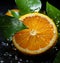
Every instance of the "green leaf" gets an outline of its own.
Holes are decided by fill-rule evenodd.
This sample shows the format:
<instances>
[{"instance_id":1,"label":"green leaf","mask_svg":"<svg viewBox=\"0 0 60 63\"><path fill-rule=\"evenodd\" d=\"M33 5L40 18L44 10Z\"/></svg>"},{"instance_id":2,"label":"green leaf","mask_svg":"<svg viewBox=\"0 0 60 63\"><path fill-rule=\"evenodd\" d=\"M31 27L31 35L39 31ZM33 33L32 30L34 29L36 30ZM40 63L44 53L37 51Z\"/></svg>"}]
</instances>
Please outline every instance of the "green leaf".
<instances>
[{"instance_id":1,"label":"green leaf","mask_svg":"<svg viewBox=\"0 0 60 63\"><path fill-rule=\"evenodd\" d=\"M53 63L60 63L60 50L57 54L57 55Z\"/></svg>"},{"instance_id":2,"label":"green leaf","mask_svg":"<svg viewBox=\"0 0 60 63\"><path fill-rule=\"evenodd\" d=\"M59 10L55 7L47 2L46 5L46 9L47 15L53 19L58 29L59 34L60 36L60 10Z\"/></svg>"},{"instance_id":3,"label":"green leaf","mask_svg":"<svg viewBox=\"0 0 60 63\"><path fill-rule=\"evenodd\" d=\"M24 15L22 14L24 14L33 12L38 11L41 9L41 5L42 5L40 0L15 0L16 3L20 11L20 14Z\"/></svg>"},{"instance_id":4,"label":"green leaf","mask_svg":"<svg viewBox=\"0 0 60 63\"><path fill-rule=\"evenodd\" d=\"M13 17L7 16L0 16L0 30L1 30L4 37L6 38L10 38L17 32L27 28L22 22L17 19Z\"/></svg>"},{"instance_id":5,"label":"green leaf","mask_svg":"<svg viewBox=\"0 0 60 63\"><path fill-rule=\"evenodd\" d=\"M11 14L14 16L12 17L19 18L20 17L19 12L13 11L14 10L10 10L8 11L12 13Z\"/></svg>"}]
</instances>

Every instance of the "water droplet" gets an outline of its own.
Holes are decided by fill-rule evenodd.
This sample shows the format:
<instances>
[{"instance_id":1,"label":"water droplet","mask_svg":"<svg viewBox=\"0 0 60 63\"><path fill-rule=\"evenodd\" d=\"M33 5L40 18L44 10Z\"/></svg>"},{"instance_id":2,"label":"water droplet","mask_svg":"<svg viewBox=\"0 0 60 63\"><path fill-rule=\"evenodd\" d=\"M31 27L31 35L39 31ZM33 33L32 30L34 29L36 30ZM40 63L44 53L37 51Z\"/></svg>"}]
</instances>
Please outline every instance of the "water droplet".
<instances>
[{"instance_id":1,"label":"water droplet","mask_svg":"<svg viewBox=\"0 0 60 63\"><path fill-rule=\"evenodd\" d=\"M6 54L3 55L6 56Z\"/></svg>"},{"instance_id":2,"label":"water droplet","mask_svg":"<svg viewBox=\"0 0 60 63\"><path fill-rule=\"evenodd\" d=\"M4 55L5 56L9 55L8 52L5 52Z\"/></svg>"},{"instance_id":3,"label":"water droplet","mask_svg":"<svg viewBox=\"0 0 60 63\"><path fill-rule=\"evenodd\" d=\"M7 43L6 45L8 46L10 44Z\"/></svg>"},{"instance_id":4,"label":"water droplet","mask_svg":"<svg viewBox=\"0 0 60 63\"><path fill-rule=\"evenodd\" d=\"M60 23L60 21L57 22Z\"/></svg>"},{"instance_id":5,"label":"water droplet","mask_svg":"<svg viewBox=\"0 0 60 63\"><path fill-rule=\"evenodd\" d=\"M18 61L18 63L22 63L20 62Z\"/></svg>"},{"instance_id":6,"label":"water droplet","mask_svg":"<svg viewBox=\"0 0 60 63\"><path fill-rule=\"evenodd\" d=\"M13 44L10 45L13 46Z\"/></svg>"},{"instance_id":7,"label":"water droplet","mask_svg":"<svg viewBox=\"0 0 60 63\"><path fill-rule=\"evenodd\" d=\"M2 45L5 46L7 44L3 42L2 41Z\"/></svg>"},{"instance_id":8,"label":"water droplet","mask_svg":"<svg viewBox=\"0 0 60 63\"><path fill-rule=\"evenodd\" d=\"M18 58L15 54L15 60L18 60Z\"/></svg>"},{"instance_id":9,"label":"water droplet","mask_svg":"<svg viewBox=\"0 0 60 63\"><path fill-rule=\"evenodd\" d=\"M22 59L19 60L22 61Z\"/></svg>"},{"instance_id":10,"label":"water droplet","mask_svg":"<svg viewBox=\"0 0 60 63\"><path fill-rule=\"evenodd\" d=\"M16 51L18 49L14 48L12 49Z\"/></svg>"},{"instance_id":11,"label":"water droplet","mask_svg":"<svg viewBox=\"0 0 60 63\"><path fill-rule=\"evenodd\" d=\"M58 51L57 47L56 50L57 51Z\"/></svg>"},{"instance_id":12,"label":"water droplet","mask_svg":"<svg viewBox=\"0 0 60 63\"><path fill-rule=\"evenodd\" d=\"M8 43L6 43L2 42L3 47L4 46L8 46Z\"/></svg>"},{"instance_id":13,"label":"water droplet","mask_svg":"<svg viewBox=\"0 0 60 63\"><path fill-rule=\"evenodd\" d=\"M10 57L13 55L9 54Z\"/></svg>"},{"instance_id":14,"label":"water droplet","mask_svg":"<svg viewBox=\"0 0 60 63\"><path fill-rule=\"evenodd\" d=\"M6 40L9 41L9 39Z\"/></svg>"},{"instance_id":15,"label":"water droplet","mask_svg":"<svg viewBox=\"0 0 60 63\"><path fill-rule=\"evenodd\" d=\"M30 62L28 61L30 60L26 60L26 63Z\"/></svg>"},{"instance_id":16,"label":"water droplet","mask_svg":"<svg viewBox=\"0 0 60 63\"><path fill-rule=\"evenodd\" d=\"M2 61L1 59L0 63L4 63L3 59Z\"/></svg>"},{"instance_id":17,"label":"water droplet","mask_svg":"<svg viewBox=\"0 0 60 63\"><path fill-rule=\"evenodd\" d=\"M59 25L56 26L59 27Z\"/></svg>"}]
</instances>

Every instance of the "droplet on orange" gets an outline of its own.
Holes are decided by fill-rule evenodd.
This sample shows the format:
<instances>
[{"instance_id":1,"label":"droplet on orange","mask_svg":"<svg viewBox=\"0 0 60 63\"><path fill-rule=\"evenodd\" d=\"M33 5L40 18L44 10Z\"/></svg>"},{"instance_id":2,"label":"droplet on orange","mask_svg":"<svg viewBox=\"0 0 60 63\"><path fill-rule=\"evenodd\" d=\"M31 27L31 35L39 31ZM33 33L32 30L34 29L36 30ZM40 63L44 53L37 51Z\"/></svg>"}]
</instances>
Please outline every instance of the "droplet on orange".
<instances>
[{"instance_id":1,"label":"droplet on orange","mask_svg":"<svg viewBox=\"0 0 60 63\"><path fill-rule=\"evenodd\" d=\"M40 54L46 51L52 47L56 42L58 35L57 29L55 24L52 19L51 19L47 16L43 14L37 13L30 13L25 15L24 15L20 17L20 21L21 19L22 21L28 28L29 29L25 29L21 31L16 33L13 37L13 39L12 39L14 44L18 50L24 53L33 55L36 54Z\"/></svg>"}]
</instances>

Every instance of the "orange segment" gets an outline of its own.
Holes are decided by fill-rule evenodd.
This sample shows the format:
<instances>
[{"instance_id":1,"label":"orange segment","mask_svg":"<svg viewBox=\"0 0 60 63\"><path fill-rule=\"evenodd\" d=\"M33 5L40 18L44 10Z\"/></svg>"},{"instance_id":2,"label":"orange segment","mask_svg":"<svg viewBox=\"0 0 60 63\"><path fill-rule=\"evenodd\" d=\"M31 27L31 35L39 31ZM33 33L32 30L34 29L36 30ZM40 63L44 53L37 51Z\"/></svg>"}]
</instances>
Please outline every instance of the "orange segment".
<instances>
[{"instance_id":1,"label":"orange segment","mask_svg":"<svg viewBox=\"0 0 60 63\"><path fill-rule=\"evenodd\" d=\"M53 46L56 42L57 38L57 29L54 23L50 18L45 15L38 13L32 13L24 15L19 19L22 20L24 24L29 28L24 30L23 30L17 33L13 36L13 42L16 47L22 52L30 54L39 54L47 50Z\"/></svg>"}]
</instances>

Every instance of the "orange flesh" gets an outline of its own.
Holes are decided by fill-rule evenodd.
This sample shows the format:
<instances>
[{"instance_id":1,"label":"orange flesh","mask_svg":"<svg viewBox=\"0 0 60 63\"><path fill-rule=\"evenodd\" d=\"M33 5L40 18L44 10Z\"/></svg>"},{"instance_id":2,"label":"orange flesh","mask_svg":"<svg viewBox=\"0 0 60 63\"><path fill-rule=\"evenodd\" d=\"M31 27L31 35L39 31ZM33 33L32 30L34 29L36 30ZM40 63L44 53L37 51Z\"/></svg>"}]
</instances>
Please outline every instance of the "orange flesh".
<instances>
[{"instance_id":1,"label":"orange flesh","mask_svg":"<svg viewBox=\"0 0 60 63\"><path fill-rule=\"evenodd\" d=\"M53 25L50 24L47 19L44 18L39 16L33 16L31 17L25 17L27 18L23 19L23 23L30 29L26 29L19 32L15 34L15 39L17 43L17 45L18 43L20 47L29 49L30 50L38 50L38 49L46 47L50 42L50 41L52 38L54 34L53 30L54 32Z\"/></svg>"}]
</instances>

